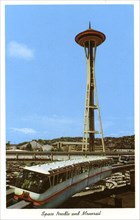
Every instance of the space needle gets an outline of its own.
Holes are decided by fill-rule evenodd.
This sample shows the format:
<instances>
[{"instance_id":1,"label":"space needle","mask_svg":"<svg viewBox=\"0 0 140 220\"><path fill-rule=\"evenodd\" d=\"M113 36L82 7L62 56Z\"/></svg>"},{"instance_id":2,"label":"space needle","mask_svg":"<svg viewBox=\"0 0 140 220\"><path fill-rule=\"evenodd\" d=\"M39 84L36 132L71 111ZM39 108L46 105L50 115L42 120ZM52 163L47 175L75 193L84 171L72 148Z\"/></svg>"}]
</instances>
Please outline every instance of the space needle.
<instances>
[{"instance_id":1,"label":"space needle","mask_svg":"<svg viewBox=\"0 0 140 220\"><path fill-rule=\"evenodd\" d=\"M76 35L75 39L76 43L77 43L84 48L86 58L87 68L87 73L86 94L85 106L84 121L84 130L83 134L82 151L95 151L95 135L97 134L101 136L102 148L103 152L105 152L105 148L104 144L103 133L101 118L99 104L98 100L96 84L95 73L95 63L96 53L97 47L103 43L105 41L106 37L103 33L98 31L91 28L91 24L89 22L89 28L86 30ZM98 131L95 127L95 115L97 118L97 120L99 124L99 128ZM95 112L96 110L97 114Z\"/></svg>"}]
</instances>

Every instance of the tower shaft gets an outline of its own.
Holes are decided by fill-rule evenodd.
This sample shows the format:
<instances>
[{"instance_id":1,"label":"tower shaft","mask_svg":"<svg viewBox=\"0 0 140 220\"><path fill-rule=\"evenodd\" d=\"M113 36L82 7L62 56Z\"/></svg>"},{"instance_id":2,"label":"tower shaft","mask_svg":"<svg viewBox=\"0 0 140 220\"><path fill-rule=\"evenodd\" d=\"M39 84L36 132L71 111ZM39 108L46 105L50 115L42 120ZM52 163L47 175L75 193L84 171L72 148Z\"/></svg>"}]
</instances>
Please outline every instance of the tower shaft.
<instances>
[{"instance_id":1,"label":"tower shaft","mask_svg":"<svg viewBox=\"0 0 140 220\"><path fill-rule=\"evenodd\" d=\"M102 145L103 149L103 153L105 150L103 136L102 124L101 119L99 106L97 92L95 74L95 68L96 48L96 42L93 47L93 44L90 40L88 43L88 46L87 48L87 43L86 46L84 46L86 58L87 70L87 77L86 96L85 106L84 125L84 131L83 138L82 151L95 151L95 134L100 134L101 136ZM98 115L99 131L95 130L95 118L96 120L95 114L95 110L97 111Z\"/></svg>"},{"instance_id":2,"label":"tower shaft","mask_svg":"<svg viewBox=\"0 0 140 220\"><path fill-rule=\"evenodd\" d=\"M101 119L99 106L97 92L95 74L95 67L96 49L100 44L104 42L105 38L104 34L98 31L92 30L90 25L89 27L90 28L85 31L80 33L75 37L75 41L81 46L84 47L86 57L87 69L87 74L86 95L85 105L84 122L84 129L83 138L82 151L95 151L95 134L99 134L101 135L102 147L104 153L105 151L103 136L103 133ZM96 117L95 110L97 110L98 119L99 127L96 131L95 129L95 124L96 126L95 119Z\"/></svg>"},{"instance_id":3,"label":"tower shaft","mask_svg":"<svg viewBox=\"0 0 140 220\"><path fill-rule=\"evenodd\" d=\"M94 113L95 105L94 100L95 102L94 93L95 88L94 85L95 85L94 80L94 64L96 52L96 44L94 48L92 45L92 43L90 40L88 43L88 48L84 47L85 49L86 60L87 66L87 79L86 96L85 109L84 122L84 126L83 145L83 151L87 151L88 147L90 152L95 150L94 145L95 127ZM89 143L89 147L88 145Z\"/></svg>"},{"instance_id":4,"label":"tower shaft","mask_svg":"<svg viewBox=\"0 0 140 220\"><path fill-rule=\"evenodd\" d=\"M91 42L89 42L88 53L89 54L87 58L88 71L87 73L89 80L89 88L90 92L89 93L89 105L84 108L89 108L89 137L89 151L94 151L94 132L93 132L95 128L94 121L94 63L93 52L93 48L91 44ZM83 119L86 120L88 119Z\"/></svg>"}]
</instances>

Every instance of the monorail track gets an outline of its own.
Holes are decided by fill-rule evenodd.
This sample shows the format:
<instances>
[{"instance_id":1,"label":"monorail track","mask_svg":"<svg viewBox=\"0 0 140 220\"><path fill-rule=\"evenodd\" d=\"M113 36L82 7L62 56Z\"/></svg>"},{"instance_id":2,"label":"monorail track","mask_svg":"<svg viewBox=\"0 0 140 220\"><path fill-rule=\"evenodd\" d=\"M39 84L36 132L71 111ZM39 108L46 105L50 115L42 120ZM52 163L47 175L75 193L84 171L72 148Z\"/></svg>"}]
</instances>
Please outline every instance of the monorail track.
<instances>
[{"instance_id":1,"label":"monorail track","mask_svg":"<svg viewBox=\"0 0 140 220\"><path fill-rule=\"evenodd\" d=\"M98 156L99 155L111 157L115 159L116 160L122 155L134 155L134 152L123 152L119 151L117 152L109 151L105 153L101 152L60 152L46 152L28 151L6 151L6 160L9 161L45 161L53 161L61 158L62 160L70 159L74 157L80 157L78 156L88 157L94 155ZM62 158L63 156L63 159Z\"/></svg>"},{"instance_id":2,"label":"monorail track","mask_svg":"<svg viewBox=\"0 0 140 220\"><path fill-rule=\"evenodd\" d=\"M31 202L27 202L23 200L19 201L17 201L13 199L14 195L14 189L9 187L10 186L7 186L6 195L6 205L8 209L18 209L31 208L33 207Z\"/></svg>"},{"instance_id":3,"label":"monorail track","mask_svg":"<svg viewBox=\"0 0 140 220\"><path fill-rule=\"evenodd\" d=\"M31 202L27 202L27 201L22 200L18 202L15 202L15 203L8 206L7 208L10 209L19 209L32 208L33 207Z\"/></svg>"}]
</instances>

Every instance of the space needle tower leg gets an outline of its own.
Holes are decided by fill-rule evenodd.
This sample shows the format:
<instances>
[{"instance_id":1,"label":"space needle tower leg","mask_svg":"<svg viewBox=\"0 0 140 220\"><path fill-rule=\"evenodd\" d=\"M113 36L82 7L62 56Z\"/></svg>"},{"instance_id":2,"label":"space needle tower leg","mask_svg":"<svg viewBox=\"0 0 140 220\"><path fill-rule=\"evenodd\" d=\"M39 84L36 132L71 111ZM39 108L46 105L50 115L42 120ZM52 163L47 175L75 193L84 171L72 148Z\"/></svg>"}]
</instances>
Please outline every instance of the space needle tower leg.
<instances>
[{"instance_id":1,"label":"space needle tower leg","mask_svg":"<svg viewBox=\"0 0 140 220\"><path fill-rule=\"evenodd\" d=\"M89 70L90 78L89 76L90 80L90 93L89 110L89 151L93 151L95 150L94 143L95 134L94 136L95 127L94 112L94 63L93 50L92 43L93 42L89 41L89 61L90 69L89 67L90 72ZM96 47L96 46L95 44L94 51L95 53Z\"/></svg>"},{"instance_id":2,"label":"space needle tower leg","mask_svg":"<svg viewBox=\"0 0 140 220\"><path fill-rule=\"evenodd\" d=\"M95 128L94 121L94 107L95 109L94 100L94 63L96 52L96 45L93 46L91 41L88 42L88 47L86 48L85 44L84 46L86 58L87 68L87 80L86 97L85 107L84 124L84 130L83 141L83 145L84 143L87 151L87 147L88 137L89 139L89 151L94 151L94 132Z\"/></svg>"},{"instance_id":3,"label":"space needle tower leg","mask_svg":"<svg viewBox=\"0 0 140 220\"><path fill-rule=\"evenodd\" d=\"M83 144L85 145L86 151L88 147L87 144L89 138L89 151L95 151L94 144L95 129L94 110L97 108L94 102L95 81L94 76L94 65L96 53L96 45L95 43L93 48L93 44L90 40L88 43L88 47L86 48L85 44L84 46L86 58L87 68L87 79L86 98L85 108L84 123L84 127Z\"/></svg>"}]
</instances>

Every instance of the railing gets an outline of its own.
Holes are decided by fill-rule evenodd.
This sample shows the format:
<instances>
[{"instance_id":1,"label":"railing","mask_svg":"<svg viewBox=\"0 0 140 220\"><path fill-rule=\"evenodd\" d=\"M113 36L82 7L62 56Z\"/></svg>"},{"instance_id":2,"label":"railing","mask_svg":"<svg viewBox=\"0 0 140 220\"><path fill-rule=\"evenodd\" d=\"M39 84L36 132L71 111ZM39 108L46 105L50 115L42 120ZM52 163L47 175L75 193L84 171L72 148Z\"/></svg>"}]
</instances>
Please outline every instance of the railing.
<instances>
[{"instance_id":1,"label":"railing","mask_svg":"<svg viewBox=\"0 0 140 220\"><path fill-rule=\"evenodd\" d=\"M112 157L117 159L122 155L134 155L134 152L123 152L119 151L117 152L109 151L105 153L101 152L73 152L53 151L48 152L38 151L6 151L6 157L7 161L17 160L21 160L28 161L26 160L33 161L42 161L51 160L51 161L55 160L55 157L60 156L64 156L68 157L64 159L71 159L71 156L81 156L85 157L90 156L107 156Z\"/></svg>"},{"instance_id":2,"label":"railing","mask_svg":"<svg viewBox=\"0 0 140 220\"><path fill-rule=\"evenodd\" d=\"M126 152L118 151L108 151L104 153L105 152L72 152L56 151L51 151L47 152L41 151L6 151L6 155L16 155L14 154L21 155L53 155L51 154L56 155L134 155L134 152L129 152L131 151Z\"/></svg>"}]
</instances>

